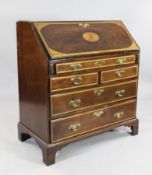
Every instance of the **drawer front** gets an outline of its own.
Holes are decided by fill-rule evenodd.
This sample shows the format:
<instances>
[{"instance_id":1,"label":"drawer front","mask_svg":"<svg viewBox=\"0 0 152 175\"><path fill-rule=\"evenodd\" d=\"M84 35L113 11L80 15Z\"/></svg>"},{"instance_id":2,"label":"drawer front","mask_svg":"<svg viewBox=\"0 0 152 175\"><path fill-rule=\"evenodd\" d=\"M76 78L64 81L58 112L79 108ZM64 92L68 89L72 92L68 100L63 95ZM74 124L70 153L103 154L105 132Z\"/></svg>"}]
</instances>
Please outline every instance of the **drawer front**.
<instances>
[{"instance_id":1,"label":"drawer front","mask_svg":"<svg viewBox=\"0 0 152 175\"><path fill-rule=\"evenodd\" d=\"M130 66L132 67L128 67L119 69L115 69L106 71L102 71L101 74L101 83L103 83L119 80L124 80L122 79L137 77L138 73L138 66Z\"/></svg>"},{"instance_id":2,"label":"drawer front","mask_svg":"<svg viewBox=\"0 0 152 175\"><path fill-rule=\"evenodd\" d=\"M52 95L50 99L51 99L51 113L52 117L56 115L62 114L85 108L87 108L91 106L96 106L101 104L128 98L136 96L137 86L137 81L133 80L135 81L131 81L108 86L104 86L96 88L91 88L91 89L74 92L61 94L56 95Z\"/></svg>"},{"instance_id":3,"label":"drawer front","mask_svg":"<svg viewBox=\"0 0 152 175\"><path fill-rule=\"evenodd\" d=\"M72 137L78 135L82 134L95 130L99 129L108 125L109 125L123 121L124 121L130 118L135 118L136 102L137 101L133 100L131 101L125 102L118 105L114 105L110 107L100 109L89 112L87 112L80 114L68 117L69 118L62 118L54 120L51 121L52 135L52 141L55 142Z\"/></svg>"},{"instance_id":4,"label":"drawer front","mask_svg":"<svg viewBox=\"0 0 152 175\"><path fill-rule=\"evenodd\" d=\"M62 63L56 64L56 73L60 73L73 72L83 70L99 68L111 66L120 65L124 65L128 64L135 63L135 55L127 55L129 56L113 57L111 58L97 59L85 61L74 62Z\"/></svg>"},{"instance_id":5,"label":"drawer front","mask_svg":"<svg viewBox=\"0 0 152 175\"><path fill-rule=\"evenodd\" d=\"M50 79L50 89L51 91L55 91L69 89L80 87L92 85L94 85L98 84L98 73L90 73L88 74L82 74L70 76L59 77L55 77Z\"/></svg>"}]
</instances>

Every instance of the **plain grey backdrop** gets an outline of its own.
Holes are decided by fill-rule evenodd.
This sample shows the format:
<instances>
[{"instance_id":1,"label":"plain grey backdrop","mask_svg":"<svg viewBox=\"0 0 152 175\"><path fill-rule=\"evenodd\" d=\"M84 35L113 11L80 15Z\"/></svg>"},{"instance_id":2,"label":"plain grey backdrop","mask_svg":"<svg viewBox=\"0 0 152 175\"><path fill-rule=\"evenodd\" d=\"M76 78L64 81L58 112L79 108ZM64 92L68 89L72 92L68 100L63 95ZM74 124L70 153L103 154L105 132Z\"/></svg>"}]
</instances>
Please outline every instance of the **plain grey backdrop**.
<instances>
[{"instance_id":1,"label":"plain grey backdrop","mask_svg":"<svg viewBox=\"0 0 152 175\"><path fill-rule=\"evenodd\" d=\"M152 33L152 0L94 0L11 0L0 0L0 174L4 175L7 174L16 175L21 173L24 174L37 174L72 175L83 175L102 174L106 175L115 174L120 175L122 174L127 175L142 174L151 175L152 173L152 107ZM98 135L88 139L71 144L61 150L57 155L56 164L52 166L46 167L42 162L41 151L32 139L24 143L20 143L17 139L18 106L18 92L17 69L16 44L16 21L21 20L26 20L37 21L44 20L48 21L77 20L111 20L113 19L119 19L123 21L136 41L139 45L141 49L140 69L140 73L138 105L138 117L140 120L140 128L139 135L134 137L130 136L127 132L129 128L120 128L115 132L110 132Z\"/></svg>"}]
</instances>

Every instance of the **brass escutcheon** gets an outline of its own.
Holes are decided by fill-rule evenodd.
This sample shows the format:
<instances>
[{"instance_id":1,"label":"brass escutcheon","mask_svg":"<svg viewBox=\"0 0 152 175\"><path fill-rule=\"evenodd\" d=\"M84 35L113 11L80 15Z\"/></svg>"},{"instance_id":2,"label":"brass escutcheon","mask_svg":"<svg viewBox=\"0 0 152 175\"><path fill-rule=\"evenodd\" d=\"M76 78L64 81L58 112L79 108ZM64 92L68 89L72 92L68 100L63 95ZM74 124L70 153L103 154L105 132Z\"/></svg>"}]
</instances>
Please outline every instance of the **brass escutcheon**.
<instances>
[{"instance_id":1,"label":"brass escutcheon","mask_svg":"<svg viewBox=\"0 0 152 175\"><path fill-rule=\"evenodd\" d=\"M77 24L81 27L86 28L90 26L90 24L85 22L83 23L82 23Z\"/></svg>"},{"instance_id":2,"label":"brass escutcheon","mask_svg":"<svg viewBox=\"0 0 152 175\"><path fill-rule=\"evenodd\" d=\"M104 89L97 89L93 91L95 92L94 93L99 96L104 92Z\"/></svg>"},{"instance_id":3,"label":"brass escutcheon","mask_svg":"<svg viewBox=\"0 0 152 175\"><path fill-rule=\"evenodd\" d=\"M104 60L97 60L95 63L96 66L101 66L105 65L106 61Z\"/></svg>"},{"instance_id":4,"label":"brass escutcheon","mask_svg":"<svg viewBox=\"0 0 152 175\"><path fill-rule=\"evenodd\" d=\"M86 32L82 34L83 39L89 42L97 42L100 38L98 34L94 32Z\"/></svg>"},{"instance_id":5,"label":"brass escutcheon","mask_svg":"<svg viewBox=\"0 0 152 175\"><path fill-rule=\"evenodd\" d=\"M82 78L80 75L79 77L75 77L71 78L71 82L75 85L79 85L83 79Z\"/></svg>"}]
</instances>

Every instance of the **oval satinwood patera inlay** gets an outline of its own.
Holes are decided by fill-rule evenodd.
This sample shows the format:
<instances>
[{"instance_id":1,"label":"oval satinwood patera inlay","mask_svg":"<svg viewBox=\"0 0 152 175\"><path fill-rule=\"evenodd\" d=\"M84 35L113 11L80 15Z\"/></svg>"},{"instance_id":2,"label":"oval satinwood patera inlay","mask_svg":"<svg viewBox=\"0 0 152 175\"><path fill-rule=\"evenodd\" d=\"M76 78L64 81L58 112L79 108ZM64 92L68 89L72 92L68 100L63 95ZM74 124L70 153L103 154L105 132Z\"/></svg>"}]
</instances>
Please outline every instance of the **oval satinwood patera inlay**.
<instances>
[{"instance_id":1,"label":"oval satinwood patera inlay","mask_svg":"<svg viewBox=\"0 0 152 175\"><path fill-rule=\"evenodd\" d=\"M82 36L83 38L83 39L89 42L95 42L99 40L100 38L98 34L94 32L85 32L85 34L84 32Z\"/></svg>"}]
</instances>

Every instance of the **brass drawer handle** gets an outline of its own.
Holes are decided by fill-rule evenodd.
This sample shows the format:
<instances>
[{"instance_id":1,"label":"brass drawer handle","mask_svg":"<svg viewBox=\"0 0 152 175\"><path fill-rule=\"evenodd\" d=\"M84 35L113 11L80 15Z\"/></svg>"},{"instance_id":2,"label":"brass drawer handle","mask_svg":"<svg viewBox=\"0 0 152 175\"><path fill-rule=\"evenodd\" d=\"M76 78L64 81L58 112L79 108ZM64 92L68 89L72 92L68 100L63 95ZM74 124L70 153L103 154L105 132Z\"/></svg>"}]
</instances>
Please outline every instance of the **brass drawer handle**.
<instances>
[{"instance_id":1,"label":"brass drawer handle","mask_svg":"<svg viewBox=\"0 0 152 175\"><path fill-rule=\"evenodd\" d=\"M75 77L71 78L71 82L75 85L79 85L83 79L82 78L80 75L79 77Z\"/></svg>"},{"instance_id":2,"label":"brass drawer handle","mask_svg":"<svg viewBox=\"0 0 152 175\"><path fill-rule=\"evenodd\" d=\"M93 116L97 118L99 118L103 116L104 112L102 111L97 111L93 113Z\"/></svg>"},{"instance_id":3,"label":"brass drawer handle","mask_svg":"<svg viewBox=\"0 0 152 175\"><path fill-rule=\"evenodd\" d=\"M96 66L102 66L106 64L106 61L104 60L97 60L95 63Z\"/></svg>"},{"instance_id":4,"label":"brass drawer handle","mask_svg":"<svg viewBox=\"0 0 152 175\"><path fill-rule=\"evenodd\" d=\"M117 62L119 63L117 64L121 64L120 65L125 63L127 60L126 58L118 58Z\"/></svg>"},{"instance_id":5,"label":"brass drawer handle","mask_svg":"<svg viewBox=\"0 0 152 175\"><path fill-rule=\"evenodd\" d=\"M117 90L115 94L120 97L124 95L125 91L125 89L119 89L121 90Z\"/></svg>"},{"instance_id":6,"label":"brass drawer handle","mask_svg":"<svg viewBox=\"0 0 152 175\"><path fill-rule=\"evenodd\" d=\"M78 71L82 66L82 64L78 64L74 63L76 64L70 64L69 68L74 71Z\"/></svg>"},{"instance_id":7,"label":"brass drawer handle","mask_svg":"<svg viewBox=\"0 0 152 175\"><path fill-rule=\"evenodd\" d=\"M73 107L76 107L80 106L81 102L81 99L75 99L77 100L72 100L68 103Z\"/></svg>"},{"instance_id":8,"label":"brass drawer handle","mask_svg":"<svg viewBox=\"0 0 152 175\"><path fill-rule=\"evenodd\" d=\"M114 73L119 77L123 77L123 76L125 72L124 70L119 70Z\"/></svg>"},{"instance_id":9,"label":"brass drawer handle","mask_svg":"<svg viewBox=\"0 0 152 175\"><path fill-rule=\"evenodd\" d=\"M122 111L118 112L117 111L114 115L114 117L116 117L118 119L122 118L124 114L124 112Z\"/></svg>"},{"instance_id":10,"label":"brass drawer handle","mask_svg":"<svg viewBox=\"0 0 152 175\"><path fill-rule=\"evenodd\" d=\"M68 129L75 132L75 131L79 130L81 126L80 123L77 123L70 125Z\"/></svg>"},{"instance_id":11,"label":"brass drawer handle","mask_svg":"<svg viewBox=\"0 0 152 175\"><path fill-rule=\"evenodd\" d=\"M97 95L100 96L104 91L104 89L97 89L93 92Z\"/></svg>"}]
</instances>

